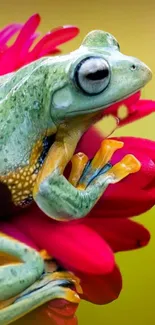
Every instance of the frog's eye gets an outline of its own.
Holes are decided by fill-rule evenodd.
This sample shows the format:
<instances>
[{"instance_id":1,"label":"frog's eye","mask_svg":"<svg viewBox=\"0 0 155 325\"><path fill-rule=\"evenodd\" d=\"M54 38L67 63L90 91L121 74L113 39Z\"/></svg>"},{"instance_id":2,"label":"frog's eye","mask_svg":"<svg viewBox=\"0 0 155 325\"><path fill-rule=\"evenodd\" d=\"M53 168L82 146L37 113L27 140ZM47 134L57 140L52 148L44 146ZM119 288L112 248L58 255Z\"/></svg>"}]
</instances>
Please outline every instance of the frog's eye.
<instances>
[{"instance_id":1,"label":"frog's eye","mask_svg":"<svg viewBox=\"0 0 155 325\"><path fill-rule=\"evenodd\" d=\"M77 65L75 72L75 80L78 87L86 93L90 95L96 95L100 93L108 86L110 79L110 68L107 62L103 58L99 57L88 57L84 59Z\"/></svg>"}]
</instances>

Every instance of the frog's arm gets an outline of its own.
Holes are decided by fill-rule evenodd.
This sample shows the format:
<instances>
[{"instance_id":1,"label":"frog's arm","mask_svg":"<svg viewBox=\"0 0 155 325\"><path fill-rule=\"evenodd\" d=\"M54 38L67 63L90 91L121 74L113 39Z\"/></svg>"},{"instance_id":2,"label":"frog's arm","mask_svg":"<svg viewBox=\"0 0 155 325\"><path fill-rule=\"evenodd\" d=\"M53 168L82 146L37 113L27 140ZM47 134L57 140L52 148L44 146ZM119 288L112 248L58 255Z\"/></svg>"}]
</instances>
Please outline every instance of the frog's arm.
<instances>
[{"instance_id":1,"label":"frog's arm","mask_svg":"<svg viewBox=\"0 0 155 325\"><path fill-rule=\"evenodd\" d=\"M66 160L70 158L70 148L69 141L64 144L59 144L57 150L55 149L55 154L59 155L59 159L56 161L60 164L54 166L49 163L51 156L48 157L44 168L43 168L37 183L34 189L34 198L39 207L49 216L56 219L65 220L80 218L88 214L108 186L110 184L114 184L130 174L136 172L140 169L140 164L134 156L130 155L125 156L122 160L112 167L109 162L114 152L118 149L122 147L123 143L112 140L104 140L100 149L95 156L93 160L86 164L88 158L80 155L73 157L72 171L69 179L70 182L62 175L66 161ZM64 145L65 147L64 153L62 156L61 151ZM85 170L81 179L80 179L82 171Z\"/></svg>"}]
</instances>

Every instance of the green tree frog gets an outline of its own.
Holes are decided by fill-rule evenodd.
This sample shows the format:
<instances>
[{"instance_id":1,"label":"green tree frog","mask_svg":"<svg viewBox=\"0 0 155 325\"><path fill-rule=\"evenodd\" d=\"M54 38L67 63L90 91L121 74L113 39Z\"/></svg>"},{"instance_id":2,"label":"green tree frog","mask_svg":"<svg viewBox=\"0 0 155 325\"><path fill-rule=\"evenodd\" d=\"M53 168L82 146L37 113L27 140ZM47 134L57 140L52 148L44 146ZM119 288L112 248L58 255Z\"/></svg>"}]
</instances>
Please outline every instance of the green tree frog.
<instances>
[{"instance_id":1,"label":"green tree frog","mask_svg":"<svg viewBox=\"0 0 155 325\"><path fill-rule=\"evenodd\" d=\"M12 205L19 207L27 206L34 200L39 207L47 216L59 220L71 220L83 217L91 210L108 185L122 179L130 173L138 170L140 166L134 157L128 156L120 163L112 167L108 163L113 152L123 145L119 142L107 140L89 165L84 154L73 156L78 142L85 131L101 117L101 113L112 104L130 96L145 86L152 76L150 69L138 59L121 53L117 40L109 33L97 30L91 32L87 35L78 49L64 56L44 57L24 67L13 73L0 77L0 124L1 128L0 137L0 209L1 217L9 216ZM0 267L0 300L7 300L18 295L39 280L44 271L44 263L39 253L20 243L6 237L2 234L0 238L0 250L18 257L24 262L18 265L9 265ZM73 168L68 181L63 174L66 166L72 158ZM8 324L8 317L7 308L0 311L0 324ZM46 298L42 298L43 302L50 298L48 289ZM36 292L42 297L42 290Z\"/></svg>"}]
</instances>

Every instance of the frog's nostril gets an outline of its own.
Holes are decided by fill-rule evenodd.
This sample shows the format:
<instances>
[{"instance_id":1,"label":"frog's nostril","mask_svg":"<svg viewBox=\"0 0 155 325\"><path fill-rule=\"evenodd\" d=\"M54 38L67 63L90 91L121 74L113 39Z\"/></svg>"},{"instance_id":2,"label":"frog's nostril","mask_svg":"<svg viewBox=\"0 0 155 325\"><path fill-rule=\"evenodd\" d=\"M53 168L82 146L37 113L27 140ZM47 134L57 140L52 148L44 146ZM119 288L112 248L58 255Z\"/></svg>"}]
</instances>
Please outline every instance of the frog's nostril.
<instances>
[{"instance_id":1,"label":"frog's nostril","mask_svg":"<svg viewBox=\"0 0 155 325\"><path fill-rule=\"evenodd\" d=\"M134 64L132 64L130 68L132 71L136 70L136 65Z\"/></svg>"}]
</instances>

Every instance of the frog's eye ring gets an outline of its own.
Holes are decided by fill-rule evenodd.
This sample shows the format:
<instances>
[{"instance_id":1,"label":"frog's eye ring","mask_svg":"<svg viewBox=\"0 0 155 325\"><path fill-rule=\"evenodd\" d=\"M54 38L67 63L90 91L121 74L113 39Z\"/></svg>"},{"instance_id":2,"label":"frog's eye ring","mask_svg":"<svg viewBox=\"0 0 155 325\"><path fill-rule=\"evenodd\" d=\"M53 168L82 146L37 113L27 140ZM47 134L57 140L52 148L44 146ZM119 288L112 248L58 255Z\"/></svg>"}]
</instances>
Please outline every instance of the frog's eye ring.
<instances>
[{"instance_id":1,"label":"frog's eye ring","mask_svg":"<svg viewBox=\"0 0 155 325\"><path fill-rule=\"evenodd\" d=\"M74 74L75 81L78 87L85 93L89 95L96 95L101 93L108 85L110 81L110 68L107 62L107 61L100 57L95 57L91 56L93 57L88 57L79 62L75 70L75 76Z\"/></svg>"}]
</instances>

